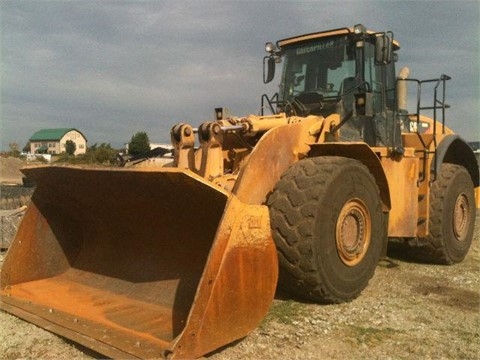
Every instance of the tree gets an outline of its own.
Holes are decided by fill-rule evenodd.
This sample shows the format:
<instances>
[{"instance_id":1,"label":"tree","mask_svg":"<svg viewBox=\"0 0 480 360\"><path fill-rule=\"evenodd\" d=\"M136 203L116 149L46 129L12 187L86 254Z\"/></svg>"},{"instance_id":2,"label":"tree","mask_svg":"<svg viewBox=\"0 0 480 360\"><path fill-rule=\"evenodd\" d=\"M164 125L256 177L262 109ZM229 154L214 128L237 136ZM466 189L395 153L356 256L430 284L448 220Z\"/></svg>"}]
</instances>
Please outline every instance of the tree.
<instances>
[{"instance_id":1,"label":"tree","mask_svg":"<svg viewBox=\"0 0 480 360\"><path fill-rule=\"evenodd\" d=\"M148 135L144 132L138 132L134 135L133 135L129 144L128 147L129 154L134 155L138 155L146 152L150 150L150 144Z\"/></svg>"},{"instance_id":2,"label":"tree","mask_svg":"<svg viewBox=\"0 0 480 360\"><path fill-rule=\"evenodd\" d=\"M67 140L65 145L66 153L69 155L74 155L74 154L76 150L76 146L75 142L71 140Z\"/></svg>"},{"instance_id":3,"label":"tree","mask_svg":"<svg viewBox=\"0 0 480 360\"><path fill-rule=\"evenodd\" d=\"M88 153L91 155L92 159L94 162L102 164L108 162L112 162L115 158L117 154L117 150L113 149L109 143L102 143L102 144L98 146L99 145L95 144L88 149Z\"/></svg>"},{"instance_id":4,"label":"tree","mask_svg":"<svg viewBox=\"0 0 480 360\"><path fill-rule=\"evenodd\" d=\"M9 155L13 157L18 157L20 154L19 147L18 143L14 142L10 143L9 142L9 146L10 152L9 150Z\"/></svg>"}]
</instances>

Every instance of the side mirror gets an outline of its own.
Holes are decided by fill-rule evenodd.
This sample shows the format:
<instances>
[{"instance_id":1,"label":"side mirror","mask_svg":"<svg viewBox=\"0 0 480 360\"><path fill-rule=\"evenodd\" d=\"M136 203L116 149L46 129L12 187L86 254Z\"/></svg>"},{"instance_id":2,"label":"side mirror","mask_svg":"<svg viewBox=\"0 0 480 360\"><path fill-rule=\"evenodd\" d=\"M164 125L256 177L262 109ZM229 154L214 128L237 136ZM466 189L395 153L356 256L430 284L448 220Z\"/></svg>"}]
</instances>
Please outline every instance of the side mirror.
<instances>
[{"instance_id":1,"label":"side mirror","mask_svg":"<svg viewBox=\"0 0 480 360\"><path fill-rule=\"evenodd\" d=\"M272 81L275 75L275 64L276 62L274 56L265 56L263 60L263 80L265 84L266 84Z\"/></svg>"},{"instance_id":2,"label":"side mirror","mask_svg":"<svg viewBox=\"0 0 480 360\"><path fill-rule=\"evenodd\" d=\"M375 60L376 64L389 64L392 60L393 54L392 56L393 42L392 37L385 33L382 34L377 34L375 42Z\"/></svg>"}]
</instances>

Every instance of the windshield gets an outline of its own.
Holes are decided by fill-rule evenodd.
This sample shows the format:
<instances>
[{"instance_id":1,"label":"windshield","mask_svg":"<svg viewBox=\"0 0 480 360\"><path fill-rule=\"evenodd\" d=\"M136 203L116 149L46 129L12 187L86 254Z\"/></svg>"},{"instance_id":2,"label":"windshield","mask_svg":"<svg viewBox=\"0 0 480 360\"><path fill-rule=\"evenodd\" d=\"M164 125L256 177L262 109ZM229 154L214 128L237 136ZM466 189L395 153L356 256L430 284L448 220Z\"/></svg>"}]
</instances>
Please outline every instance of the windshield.
<instances>
[{"instance_id":1,"label":"windshield","mask_svg":"<svg viewBox=\"0 0 480 360\"><path fill-rule=\"evenodd\" d=\"M320 39L305 44L305 43L286 48L284 54L284 65L279 95L281 101L291 102L298 95L304 93L316 93L321 95L325 101L329 98L337 98L346 90L354 86L355 72L355 50L354 46L346 46L347 42L347 37L337 37ZM347 80L350 82L351 86L345 85Z\"/></svg>"}]
</instances>

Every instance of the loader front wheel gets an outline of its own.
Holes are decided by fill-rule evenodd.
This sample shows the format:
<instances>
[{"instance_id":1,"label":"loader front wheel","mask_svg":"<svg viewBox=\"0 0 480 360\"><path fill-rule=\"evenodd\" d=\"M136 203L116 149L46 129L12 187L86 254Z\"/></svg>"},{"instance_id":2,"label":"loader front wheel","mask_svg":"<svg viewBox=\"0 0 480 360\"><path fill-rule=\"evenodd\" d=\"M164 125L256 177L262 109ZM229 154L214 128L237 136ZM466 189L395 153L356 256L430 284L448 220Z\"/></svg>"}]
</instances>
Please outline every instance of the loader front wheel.
<instances>
[{"instance_id":1,"label":"loader front wheel","mask_svg":"<svg viewBox=\"0 0 480 360\"><path fill-rule=\"evenodd\" d=\"M420 258L426 261L441 264L453 264L461 262L465 257L471 245L473 236L475 216L475 204L473 183L466 169L458 165L445 163L441 165L436 181L432 183L430 198L430 210L429 235L422 242L426 245L419 248Z\"/></svg>"},{"instance_id":2,"label":"loader front wheel","mask_svg":"<svg viewBox=\"0 0 480 360\"><path fill-rule=\"evenodd\" d=\"M382 251L383 243L386 239L386 228L378 188L374 178L366 167L359 161L340 157L320 157L301 160L289 168L283 175L268 200L273 237L278 250L280 269L279 287L301 298L323 303L338 303L351 300L358 296L373 275Z\"/></svg>"}]
</instances>

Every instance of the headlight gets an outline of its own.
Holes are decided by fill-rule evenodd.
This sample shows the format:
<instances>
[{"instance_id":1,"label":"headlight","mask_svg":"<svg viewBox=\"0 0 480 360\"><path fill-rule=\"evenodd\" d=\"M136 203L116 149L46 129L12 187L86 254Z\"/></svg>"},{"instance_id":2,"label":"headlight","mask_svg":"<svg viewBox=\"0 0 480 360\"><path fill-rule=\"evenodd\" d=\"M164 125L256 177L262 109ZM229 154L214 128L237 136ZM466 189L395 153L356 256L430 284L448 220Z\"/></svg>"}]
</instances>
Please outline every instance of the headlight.
<instances>
[{"instance_id":1,"label":"headlight","mask_svg":"<svg viewBox=\"0 0 480 360\"><path fill-rule=\"evenodd\" d=\"M366 33L366 28L365 26L361 24L358 24L354 26L354 33L357 34L361 34Z\"/></svg>"},{"instance_id":2,"label":"headlight","mask_svg":"<svg viewBox=\"0 0 480 360\"><path fill-rule=\"evenodd\" d=\"M265 45L265 49L267 53L272 53L276 50L276 46L272 43L271 42L267 42Z\"/></svg>"}]
</instances>

